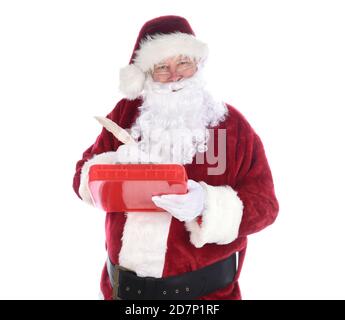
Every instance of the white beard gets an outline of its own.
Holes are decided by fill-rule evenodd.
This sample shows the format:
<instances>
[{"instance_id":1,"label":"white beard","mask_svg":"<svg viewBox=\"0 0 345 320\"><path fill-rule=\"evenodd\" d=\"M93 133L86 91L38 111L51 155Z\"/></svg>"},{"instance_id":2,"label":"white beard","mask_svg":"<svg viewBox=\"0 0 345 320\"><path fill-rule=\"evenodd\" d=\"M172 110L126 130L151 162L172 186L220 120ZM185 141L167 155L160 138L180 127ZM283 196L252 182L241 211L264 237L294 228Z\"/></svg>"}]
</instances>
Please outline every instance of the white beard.
<instances>
[{"instance_id":1,"label":"white beard","mask_svg":"<svg viewBox=\"0 0 345 320\"><path fill-rule=\"evenodd\" d=\"M224 120L227 113L227 108L223 103L215 102L212 97L204 88L204 83L201 78L199 70L193 77L176 82L168 83L164 83L154 82L150 76L146 79L143 96L145 100L140 108L140 114L136 122L131 129L131 134L135 140L139 140L139 148L146 153L160 158L162 163L175 163L184 164L191 163L196 152L205 152L207 149L207 142L209 138L209 134L208 127L216 126L220 121Z\"/></svg>"}]
</instances>

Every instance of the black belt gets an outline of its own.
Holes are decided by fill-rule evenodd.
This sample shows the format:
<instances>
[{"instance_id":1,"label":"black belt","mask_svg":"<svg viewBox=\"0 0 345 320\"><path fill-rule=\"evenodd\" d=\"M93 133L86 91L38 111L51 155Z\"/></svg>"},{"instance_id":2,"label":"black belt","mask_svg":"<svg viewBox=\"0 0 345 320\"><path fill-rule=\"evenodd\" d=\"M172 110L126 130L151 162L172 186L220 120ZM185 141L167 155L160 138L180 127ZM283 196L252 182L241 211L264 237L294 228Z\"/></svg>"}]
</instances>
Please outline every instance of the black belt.
<instances>
[{"instance_id":1,"label":"black belt","mask_svg":"<svg viewBox=\"0 0 345 320\"><path fill-rule=\"evenodd\" d=\"M112 264L109 257L107 261L107 269L110 281L113 288L113 299L128 300L192 300L211 293L228 285L233 281L236 273L236 252L230 257L203 268L176 276L172 276L163 278L143 277L138 277L135 273L120 266Z\"/></svg>"}]
</instances>

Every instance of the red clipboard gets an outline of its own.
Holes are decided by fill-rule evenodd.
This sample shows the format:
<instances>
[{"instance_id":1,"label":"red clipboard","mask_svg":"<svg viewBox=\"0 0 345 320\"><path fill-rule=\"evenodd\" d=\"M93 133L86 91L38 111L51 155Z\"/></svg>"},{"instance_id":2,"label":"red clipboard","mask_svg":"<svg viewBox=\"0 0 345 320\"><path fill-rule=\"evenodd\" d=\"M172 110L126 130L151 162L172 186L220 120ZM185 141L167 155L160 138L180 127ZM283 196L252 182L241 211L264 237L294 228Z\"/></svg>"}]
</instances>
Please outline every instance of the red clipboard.
<instances>
[{"instance_id":1,"label":"red clipboard","mask_svg":"<svg viewBox=\"0 0 345 320\"><path fill-rule=\"evenodd\" d=\"M155 211L160 212L164 210L156 206L152 200L152 196L167 194L183 194L187 193L187 175L185 169L182 165L174 164L107 164L105 165L94 165L90 167L89 174L89 182L88 184L92 199L95 206L107 212L136 212Z\"/></svg>"}]
</instances>

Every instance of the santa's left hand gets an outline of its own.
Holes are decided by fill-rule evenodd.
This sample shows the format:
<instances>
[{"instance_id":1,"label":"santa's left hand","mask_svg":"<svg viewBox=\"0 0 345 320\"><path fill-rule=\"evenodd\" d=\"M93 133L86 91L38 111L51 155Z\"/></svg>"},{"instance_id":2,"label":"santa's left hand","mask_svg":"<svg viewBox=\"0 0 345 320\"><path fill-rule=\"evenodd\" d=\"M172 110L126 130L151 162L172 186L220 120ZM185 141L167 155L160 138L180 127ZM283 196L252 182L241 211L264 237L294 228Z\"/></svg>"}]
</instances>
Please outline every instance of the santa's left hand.
<instances>
[{"instance_id":1,"label":"santa's left hand","mask_svg":"<svg viewBox=\"0 0 345 320\"><path fill-rule=\"evenodd\" d=\"M205 192L202 186L197 182L193 180L188 180L187 185L189 191L185 194L180 195L174 194L165 195L159 196L153 196L152 199L156 206L160 207L168 212L177 219L181 221L190 221L192 220L201 214L204 208L205 198Z\"/></svg>"}]
</instances>

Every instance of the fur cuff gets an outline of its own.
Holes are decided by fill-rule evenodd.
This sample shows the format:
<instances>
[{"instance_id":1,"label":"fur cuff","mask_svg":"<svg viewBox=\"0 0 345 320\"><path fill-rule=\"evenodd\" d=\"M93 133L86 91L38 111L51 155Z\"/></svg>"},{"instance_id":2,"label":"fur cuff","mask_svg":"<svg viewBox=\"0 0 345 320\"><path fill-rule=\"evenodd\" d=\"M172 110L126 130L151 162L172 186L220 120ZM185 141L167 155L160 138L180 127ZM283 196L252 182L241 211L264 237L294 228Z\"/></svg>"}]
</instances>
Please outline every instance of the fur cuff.
<instances>
[{"instance_id":1,"label":"fur cuff","mask_svg":"<svg viewBox=\"0 0 345 320\"><path fill-rule=\"evenodd\" d=\"M196 219L185 223L187 229L190 233L190 240L195 247L199 248L203 246L207 243L226 244L230 243L237 238L243 212L243 206L242 202L235 191L229 186L211 186L203 182L200 182L206 193L206 200L205 209L202 215L202 221L200 225Z\"/></svg>"},{"instance_id":2,"label":"fur cuff","mask_svg":"<svg viewBox=\"0 0 345 320\"><path fill-rule=\"evenodd\" d=\"M91 205L93 205L92 199L90 193L88 186L88 184L89 170L92 165L99 164L112 164L116 163L116 159L115 152L111 151L107 152L96 155L92 158L86 162L84 164L81 171L80 184L79 189L79 193L82 199L86 202Z\"/></svg>"}]
</instances>

